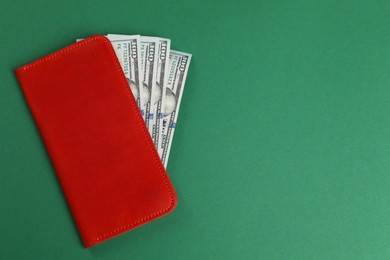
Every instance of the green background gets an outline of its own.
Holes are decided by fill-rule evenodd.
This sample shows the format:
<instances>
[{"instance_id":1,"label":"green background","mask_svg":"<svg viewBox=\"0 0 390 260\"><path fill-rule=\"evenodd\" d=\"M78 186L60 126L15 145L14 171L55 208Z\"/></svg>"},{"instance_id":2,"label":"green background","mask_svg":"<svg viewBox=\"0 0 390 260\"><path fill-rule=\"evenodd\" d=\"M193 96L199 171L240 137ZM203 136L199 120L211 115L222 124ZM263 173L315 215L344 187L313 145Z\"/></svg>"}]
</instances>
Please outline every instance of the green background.
<instances>
[{"instance_id":1,"label":"green background","mask_svg":"<svg viewBox=\"0 0 390 260\"><path fill-rule=\"evenodd\" d=\"M358 0L320 0L182 1L176 0L122 1L64 1L42 0L38 1L2 0L0 6L0 259L390 259L390 1ZM83 247L46 151L13 73L13 69L71 43L77 38L106 33L137 34L163 36L172 39L172 48L193 54L172 149L168 170L179 196L179 205L173 214L88 250Z\"/></svg>"}]
</instances>

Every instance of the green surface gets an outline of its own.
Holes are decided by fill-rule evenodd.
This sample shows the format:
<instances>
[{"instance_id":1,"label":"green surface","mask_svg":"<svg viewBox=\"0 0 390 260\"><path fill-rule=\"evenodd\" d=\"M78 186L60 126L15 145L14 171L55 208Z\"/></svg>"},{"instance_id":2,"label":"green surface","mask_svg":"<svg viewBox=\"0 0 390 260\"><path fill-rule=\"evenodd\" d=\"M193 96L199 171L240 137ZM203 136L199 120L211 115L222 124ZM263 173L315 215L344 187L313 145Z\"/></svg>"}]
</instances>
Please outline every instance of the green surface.
<instances>
[{"instance_id":1,"label":"green surface","mask_svg":"<svg viewBox=\"0 0 390 260\"><path fill-rule=\"evenodd\" d=\"M164 1L52 1L1 1L0 9L0 259L390 259L390 5L389 1L358 0L354 1L331 0L191 1L168 0ZM157 35L172 38L172 48L193 54L168 170L179 196L179 203L175 213L88 250L83 247L43 144L13 73L13 69L71 43L77 38L106 33Z\"/></svg>"}]
</instances>

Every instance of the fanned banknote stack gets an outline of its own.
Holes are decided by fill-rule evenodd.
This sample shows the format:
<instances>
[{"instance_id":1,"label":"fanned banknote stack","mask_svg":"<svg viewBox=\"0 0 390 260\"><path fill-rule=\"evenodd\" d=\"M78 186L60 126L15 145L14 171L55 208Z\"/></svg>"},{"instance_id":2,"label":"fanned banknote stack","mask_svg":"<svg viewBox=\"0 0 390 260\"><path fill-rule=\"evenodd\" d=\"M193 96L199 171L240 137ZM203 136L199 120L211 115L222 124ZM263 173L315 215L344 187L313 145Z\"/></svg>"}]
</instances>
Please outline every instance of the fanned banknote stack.
<instances>
[{"instance_id":1,"label":"fanned banknote stack","mask_svg":"<svg viewBox=\"0 0 390 260\"><path fill-rule=\"evenodd\" d=\"M168 160L182 96L189 66L192 54L177 51L170 48L171 44L170 39L137 35L130 35L108 34L106 37L110 40L112 44L135 99L160 157L165 167L167 167Z\"/></svg>"}]
</instances>

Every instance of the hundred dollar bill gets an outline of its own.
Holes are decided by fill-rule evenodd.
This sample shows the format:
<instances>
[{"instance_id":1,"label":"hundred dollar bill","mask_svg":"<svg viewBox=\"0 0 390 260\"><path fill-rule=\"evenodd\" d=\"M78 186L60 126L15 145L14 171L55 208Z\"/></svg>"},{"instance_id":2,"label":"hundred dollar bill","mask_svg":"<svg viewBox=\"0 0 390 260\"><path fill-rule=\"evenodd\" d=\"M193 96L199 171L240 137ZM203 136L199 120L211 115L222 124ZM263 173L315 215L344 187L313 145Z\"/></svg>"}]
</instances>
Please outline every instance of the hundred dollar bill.
<instances>
[{"instance_id":1,"label":"hundred dollar bill","mask_svg":"<svg viewBox=\"0 0 390 260\"><path fill-rule=\"evenodd\" d=\"M171 49L169 57L170 68L168 74L166 90L165 95L163 98L164 101L162 127L160 130L160 138L161 142L158 146L158 151L162 161L165 167L167 167L168 160L175 128L178 116L180 104L183 92L187 74L190 62L192 55L185 53L172 50Z\"/></svg>"},{"instance_id":2,"label":"hundred dollar bill","mask_svg":"<svg viewBox=\"0 0 390 260\"><path fill-rule=\"evenodd\" d=\"M140 50L141 66L143 70L142 82L143 92L143 107L145 112L144 117L145 123L151 135L152 135L152 128L155 115L151 109L153 92L156 86L157 66L157 57L158 39L154 37L141 36L140 41Z\"/></svg>"},{"instance_id":3,"label":"hundred dollar bill","mask_svg":"<svg viewBox=\"0 0 390 260\"><path fill-rule=\"evenodd\" d=\"M139 55L140 41L140 35L122 35L108 34L107 37L111 42L115 51L120 62L133 94L138 106L140 109L142 114L144 113L142 109L142 102L141 95L142 97L141 79L142 71L141 67L141 63Z\"/></svg>"},{"instance_id":4,"label":"hundred dollar bill","mask_svg":"<svg viewBox=\"0 0 390 260\"><path fill-rule=\"evenodd\" d=\"M169 57L171 41L168 39L162 38L158 38L157 59L156 78L156 82L155 87L152 91L151 106L150 112L154 115L154 119L149 121L151 128L151 135L157 150L159 141L159 133L162 126L162 119L163 115L162 111L163 105L163 95L165 98L166 84L168 75L169 63Z\"/></svg>"}]
</instances>

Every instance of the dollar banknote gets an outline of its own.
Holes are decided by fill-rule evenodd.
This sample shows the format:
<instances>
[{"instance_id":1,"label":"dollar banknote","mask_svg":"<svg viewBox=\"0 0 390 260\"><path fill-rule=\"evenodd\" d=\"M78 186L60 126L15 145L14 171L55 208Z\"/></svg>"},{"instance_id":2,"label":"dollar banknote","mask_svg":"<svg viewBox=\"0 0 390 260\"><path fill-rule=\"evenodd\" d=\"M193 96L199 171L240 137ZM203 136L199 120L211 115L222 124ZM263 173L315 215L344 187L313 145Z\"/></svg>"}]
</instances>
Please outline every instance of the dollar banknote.
<instances>
[{"instance_id":1,"label":"dollar banknote","mask_svg":"<svg viewBox=\"0 0 390 260\"><path fill-rule=\"evenodd\" d=\"M158 38L157 59L156 78L156 82L155 87L152 91L151 106L150 113L155 115L153 119L148 122L151 124L151 135L157 150L159 141L159 133L162 126L162 121L163 115L162 111L163 105L163 94L165 98L166 87L166 83L168 75L169 61L169 57L171 41L168 39L162 38Z\"/></svg>"},{"instance_id":2,"label":"dollar banknote","mask_svg":"<svg viewBox=\"0 0 390 260\"><path fill-rule=\"evenodd\" d=\"M185 53L172 50L171 49L169 57L169 64L170 68L168 74L165 96L163 96L163 114L162 127L160 130L160 139L161 141L158 145L158 151L165 168L167 165L177 120L185 83L190 62L192 55Z\"/></svg>"},{"instance_id":3,"label":"dollar banknote","mask_svg":"<svg viewBox=\"0 0 390 260\"><path fill-rule=\"evenodd\" d=\"M142 114L144 114L142 101L141 96L142 98L141 76L142 76L141 62L139 53L140 53L140 35L122 35L108 34L107 37L111 42L118 58L131 89L138 106L140 109Z\"/></svg>"},{"instance_id":4,"label":"dollar banknote","mask_svg":"<svg viewBox=\"0 0 390 260\"><path fill-rule=\"evenodd\" d=\"M151 106L152 90L155 88L157 67L157 52L158 40L154 37L149 37L141 36L140 41L140 52L141 66L143 70L142 80L143 94L143 108L145 112L143 116L144 116L145 123L150 133L152 133L152 126L150 122L154 119L154 115L151 110Z\"/></svg>"}]
</instances>

